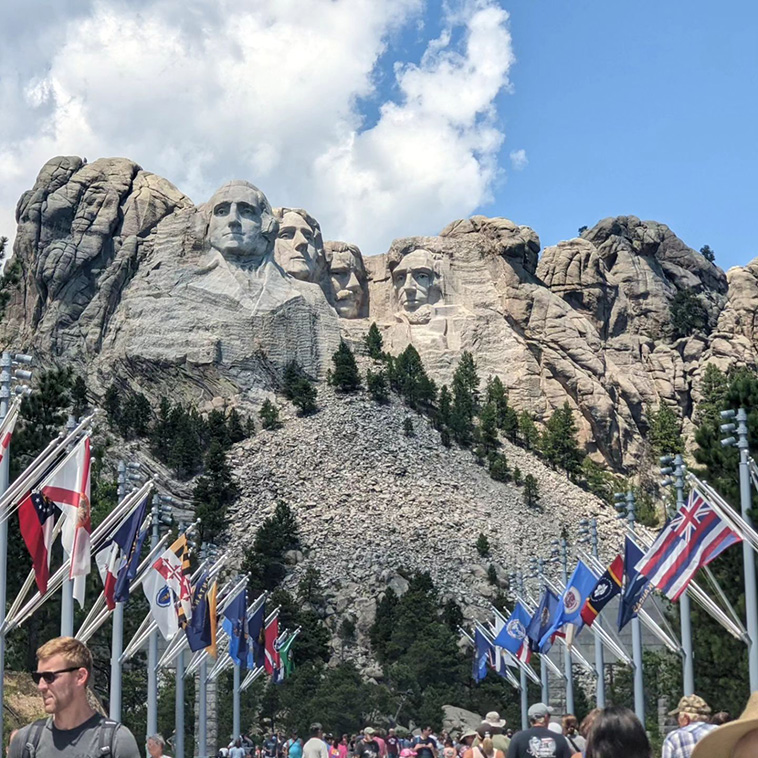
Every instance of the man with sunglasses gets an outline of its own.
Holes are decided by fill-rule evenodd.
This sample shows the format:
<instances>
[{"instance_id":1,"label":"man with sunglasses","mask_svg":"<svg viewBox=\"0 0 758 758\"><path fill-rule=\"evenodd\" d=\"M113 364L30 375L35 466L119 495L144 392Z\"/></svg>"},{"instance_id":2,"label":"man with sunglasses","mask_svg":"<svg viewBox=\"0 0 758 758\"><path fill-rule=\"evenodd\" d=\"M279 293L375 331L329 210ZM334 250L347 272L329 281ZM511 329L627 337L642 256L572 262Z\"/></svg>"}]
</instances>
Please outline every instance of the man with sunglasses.
<instances>
[{"instance_id":1,"label":"man with sunglasses","mask_svg":"<svg viewBox=\"0 0 758 758\"><path fill-rule=\"evenodd\" d=\"M86 756L100 756L106 758L139 758L139 751L134 737L126 727L99 714L90 705L87 698L87 688L92 675L92 656L85 644L71 637L59 637L48 642L37 650L37 668L32 677L42 697L44 709L50 716L21 728L10 744L9 758L47 758L53 756L64 758L82 758Z\"/></svg>"}]
</instances>

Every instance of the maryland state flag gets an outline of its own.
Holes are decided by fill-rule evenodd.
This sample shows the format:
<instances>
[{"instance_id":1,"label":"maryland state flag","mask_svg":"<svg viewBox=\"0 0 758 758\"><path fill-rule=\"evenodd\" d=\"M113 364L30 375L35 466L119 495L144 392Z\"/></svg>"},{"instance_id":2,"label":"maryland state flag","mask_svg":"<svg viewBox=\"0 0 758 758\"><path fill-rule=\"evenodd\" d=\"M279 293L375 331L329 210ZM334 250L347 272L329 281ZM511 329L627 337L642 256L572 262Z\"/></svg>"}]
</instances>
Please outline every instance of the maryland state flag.
<instances>
[{"instance_id":1,"label":"maryland state flag","mask_svg":"<svg viewBox=\"0 0 758 758\"><path fill-rule=\"evenodd\" d=\"M591 626L595 619L603 609L621 590L623 571L623 560L621 555L619 554L600 578L584 604L581 613L581 618L587 626Z\"/></svg>"}]
</instances>

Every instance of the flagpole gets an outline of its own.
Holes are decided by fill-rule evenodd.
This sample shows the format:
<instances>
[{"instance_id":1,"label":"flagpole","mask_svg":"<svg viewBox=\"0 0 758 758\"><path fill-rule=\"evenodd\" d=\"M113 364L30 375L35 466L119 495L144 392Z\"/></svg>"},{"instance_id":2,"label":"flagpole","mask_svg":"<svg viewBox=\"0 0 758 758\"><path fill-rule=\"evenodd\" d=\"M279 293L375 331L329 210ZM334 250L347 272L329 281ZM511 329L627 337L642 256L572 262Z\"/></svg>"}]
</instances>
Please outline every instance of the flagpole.
<instances>
[{"instance_id":1,"label":"flagpole","mask_svg":"<svg viewBox=\"0 0 758 758\"><path fill-rule=\"evenodd\" d=\"M175 707L175 750L174 754L175 758L184 758L184 730L185 725L184 692L184 650L182 650L176 659Z\"/></svg>"},{"instance_id":2,"label":"flagpole","mask_svg":"<svg viewBox=\"0 0 758 758\"><path fill-rule=\"evenodd\" d=\"M573 679L571 649L569 645L565 645L564 650L564 668L566 680L566 713L571 714L575 714L574 705L574 700ZM559 546L560 550L559 556L562 572L562 577L564 588L568 586L568 550L566 538L561 538Z\"/></svg>"},{"instance_id":3,"label":"flagpole","mask_svg":"<svg viewBox=\"0 0 758 758\"><path fill-rule=\"evenodd\" d=\"M683 655L683 695L688 696L693 695L695 691L694 678L694 665L691 620L691 606L689 594L684 591L679 600L682 657ZM678 453L675 457L670 455L664 456L659 459L663 467L660 470L661 475L667 477L661 482L662 486L674 486L676 497L676 507L677 511L684 503L684 482L686 469L682 455Z\"/></svg>"},{"instance_id":4,"label":"flagpole","mask_svg":"<svg viewBox=\"0 0 758 758\"><path fill-rule=\"evenodd\" d=\"M528 715L528 684L526 668L525 664L520 666L520 685L521 689L520 696L522 730L529 728ZM522 596L526 594L525 590L524 575L520 570L517 574L517 579L519 591ZM525 636L523 644L529 644Z\"/></svg>"},{"instance_id":5,"label":"flagpole","mask_svg":"<svg viewBox=\"0 0 758 758\"><path fill-rule=\"evenodd\" d=\"M751 692L758 689L758 592L756 584L755 556L748 540L742 540L743 552L747 630L750 641L748 650L749 660L749 680ZM751 485L747 418L747 411L741 407L736 413L732 410L722 411L720 415L723 420L737 420L737 439L730 437L720 442L725 447L736 444L738 448L740 460L739 467L741 516L748 525L752 527L752 521L750 517L751 503ZM734 424L729 423L721 426L721 432L734 431Z\"/></svg>"},{"instance_id":6,"label":"flagpole","mask_svg":"<svg viewBox=\"0 0 758 758\"><path fill-rule=\"evenodd\" d=\"M74 634L74 600L73 596L74 582L71 578L67 577L63 580L62 588L61 617L61 636L72 637ZM69 415L66 425L66 430L69 435L76 427L76 421L73 415ZM68 552L64 549L63 554L64 562L70 559Z\"/></svg>"},{"instance_id":7,"label":"flagpole","mask_svg":"<svg viewBox=\"0 0 758 758\"><path fill-rule=\"evenodd\" d=\"M635 614L631 621L632 635L632 646L634 669L634 709L636 715L644 727L645 719L644 685L643 664L643 654L640 621L639 617ZM630 489L625 495L616 495L617 507L626 510L626 516L630 533L635 534L635 498L633 493Z\"/></svg>"},{"instance_id":8,"label":"flagpole","mask_svg":"<svg viewBox=\"0 0 758 758\"><path fill-rule=\"evenodd\" d=\"M240 719L240 665L235 662L234 667L233 698L233 728L234 740L241 734Z\"/></svg>"},{"instance_id":9,"label":"flagpole","mask_svg":"<svg viewBox=\"0 0 758 758\"><path fill-rule=\"evenodd\" d=\"M199 702L198 711L199 741L198 752L199 758L206 758L207 754L207 661L205 660L200 664L199 671Z\"/></svg>"},{"instance_id":10,"label":"flagpole","mask_svg":"<svg viewBox=\"0 0 758 758\"><path fill-rule=\"evenodd\" d=\"M6 637L3 629L6 612L7 588L7 571L8 529L7 520L1 520L0 525L0 571L2 575L0 582L0 735L3 735L4 711L4 680ZM10 352L3 352L0 361L0 423L4 422L9 410L12 358ZM0 496L9 488L9 449L6 449L0 462Z\"/></svg>"},{"instance_id":11,"label":"flagpole","mask_svg":"<svg viewBox=\"0 0 758 758\"><path fill-rule=\"evenodd\" d=\"M596 704L598 708L604 708L606 701L605 695L604 660L603 642L598 634L594 634L594 641L595 664L596 682ZM590 520L586 519L581 519L579 532L580 536L579 542L584 543L589 542L592 550L592 555L599 565L599 551L597 525L597 520L594 518Z\"/></svg>"},{"instance_id":12,"label":"flagpole","mask_svg":"<svg viewBox=\"0 0 758 758\"><path fill-rule=\"evenodd\" d=\"M540 668L541 690L541 700L545 705L549 705L549 677L547 661L545 660L548 654L540 652ZM544 566L544 560L540 557L537 562L538 570L538 578L540 586L545 588Z\"/></svg>"}]
</instances>

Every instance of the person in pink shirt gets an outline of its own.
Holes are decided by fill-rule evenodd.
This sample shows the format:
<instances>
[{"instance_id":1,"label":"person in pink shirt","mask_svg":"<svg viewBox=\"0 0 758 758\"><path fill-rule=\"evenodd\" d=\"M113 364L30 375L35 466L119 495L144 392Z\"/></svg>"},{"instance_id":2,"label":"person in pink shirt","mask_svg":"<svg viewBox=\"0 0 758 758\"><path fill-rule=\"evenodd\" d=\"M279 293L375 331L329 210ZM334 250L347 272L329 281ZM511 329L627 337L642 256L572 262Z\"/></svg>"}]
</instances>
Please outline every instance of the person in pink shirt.
<instances>
[{"instance_id":1,"label":"person in pink shirt","mask_svg":"<svg viewBox=\"0 0 758 758\"><path fill-rule=\"evenodd\" d=\"M338 746L339 758L347 758L348 754L348 735L343 734Z\"/></svg>"},{"instance_id":2,"label":"person in pink shirt","mask_svg":"<svg viewBox=\"0 0 758 758\"><path fill-rule=\"evenodd\" d=\"M387 750L385 740L381 737L375 734L374 739L379 745L380 750L379 754L380 758L387 758Z\"/></svg>"}]
</instances>

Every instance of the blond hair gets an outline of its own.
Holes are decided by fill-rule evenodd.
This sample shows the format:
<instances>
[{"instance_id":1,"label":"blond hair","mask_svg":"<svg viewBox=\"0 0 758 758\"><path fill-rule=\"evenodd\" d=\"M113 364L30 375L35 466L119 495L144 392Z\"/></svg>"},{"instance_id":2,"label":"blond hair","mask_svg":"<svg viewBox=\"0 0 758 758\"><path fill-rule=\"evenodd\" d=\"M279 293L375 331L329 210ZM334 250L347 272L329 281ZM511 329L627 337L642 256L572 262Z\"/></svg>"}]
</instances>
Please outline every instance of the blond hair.
<instances>
[{"instance_id":1,"label":"blond hair","mask_svg":"<svg viewBox=\"0 0 758 758\"><path fill-rule=\"evenodd\" d=\"M82 642L72 637L59 637L50 640L37 649L36 656L38 660L45 660L57 655L61 655L69 666L75 666L79 668L85 668L88 673L88 684L92 675L93 663L92 654L86 645Z\"/></svg>"}]
</instances>

